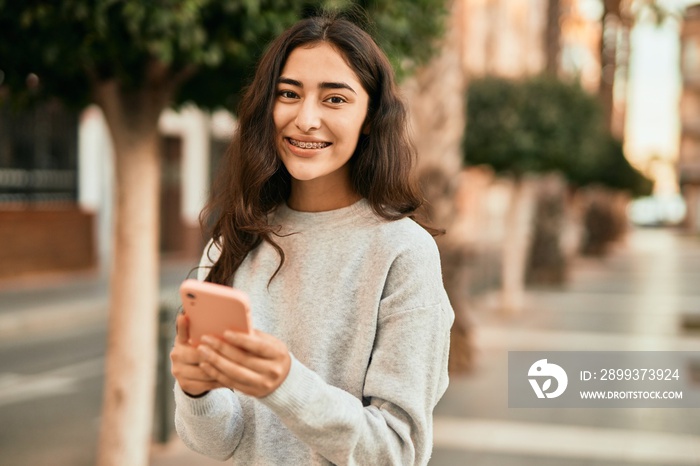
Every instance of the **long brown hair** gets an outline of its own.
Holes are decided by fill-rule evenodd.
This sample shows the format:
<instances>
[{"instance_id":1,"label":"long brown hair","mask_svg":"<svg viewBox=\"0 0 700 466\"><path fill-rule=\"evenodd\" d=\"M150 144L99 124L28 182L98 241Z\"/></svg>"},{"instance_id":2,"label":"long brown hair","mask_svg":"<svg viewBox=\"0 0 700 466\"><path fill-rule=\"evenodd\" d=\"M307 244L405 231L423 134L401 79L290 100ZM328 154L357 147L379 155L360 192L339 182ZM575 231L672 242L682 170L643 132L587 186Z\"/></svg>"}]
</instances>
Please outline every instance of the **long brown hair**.
<instances>
[{"instance_id":1,"label":"long brown hair","mask_svg":"<svg viewBox=\"0 0 700 466\"><path fill-rule=\"evenodd\" d=\"M277 206L286 201L290 193L291 177L279 158L275 142L276 131L272 115L276 92L276 82L291 52L298 47L325 42L334 47L343 57L356 74L370 99L366 122L369 134L361 134L356 149L349 162L351 182L357 193L366 199L377 214L390 221L412 216L423 202L412 173L416 150L407 133L407 111L399 95L392 68L387 58L369 34L348 20L335 16L326 16L302 19L274 40L259 61L254 78L241 99L238 114L238 129L227 151L223 168L220 172L213 193L200 218L202 225L211 225L211 236L221 255L208 274L207 281L223 284L230 284L236 271L248 253L264 240L274 247L280 255L279 271L285 260L284 250L273 240L277 226L268 224L268 216Z\"/></svg>"}]
</instances>

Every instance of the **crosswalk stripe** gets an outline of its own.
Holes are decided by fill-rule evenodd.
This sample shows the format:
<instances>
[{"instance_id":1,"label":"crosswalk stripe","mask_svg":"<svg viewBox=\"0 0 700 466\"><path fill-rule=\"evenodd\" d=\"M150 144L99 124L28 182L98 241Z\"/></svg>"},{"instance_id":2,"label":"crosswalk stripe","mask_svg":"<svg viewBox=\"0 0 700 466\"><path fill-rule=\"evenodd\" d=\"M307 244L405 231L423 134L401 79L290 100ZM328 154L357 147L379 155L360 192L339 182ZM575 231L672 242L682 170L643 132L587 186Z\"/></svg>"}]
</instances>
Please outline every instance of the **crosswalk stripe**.
<instances>
[{"instance_id":1,"label":"crosswalk stripe","mask_svg":"<svg viewBox=\"0 0 700 466\"><path fill-rule=\"evenodd\" d=\"M95 358L89 360L35 374L0 373L0 407L12 404L49 396L72 393L78 389L78 383L82 380L99 375L103 372L104 358Z\"/></svg>"}]
</instances>

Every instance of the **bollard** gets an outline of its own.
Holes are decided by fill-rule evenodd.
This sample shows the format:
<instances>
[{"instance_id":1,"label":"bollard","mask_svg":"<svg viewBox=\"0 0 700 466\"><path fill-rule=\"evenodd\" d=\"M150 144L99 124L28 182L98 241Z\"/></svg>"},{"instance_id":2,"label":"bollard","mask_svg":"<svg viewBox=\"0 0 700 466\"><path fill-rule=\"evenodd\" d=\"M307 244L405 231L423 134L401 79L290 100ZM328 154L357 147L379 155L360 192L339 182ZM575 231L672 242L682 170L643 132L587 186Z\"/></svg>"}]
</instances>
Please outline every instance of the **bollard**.
<instances>
[{"instance_id":1,"label":"bollard","mask_svg":"<svg viewBox=\"0 0 700 466\"><path fill-rule=\"evenodd\" d=\"M174 399L173 392L174 380L170 371L169 355L175 336L175 323L177 310L173 305L161 304L159 308L158 343L157 381L156 385L154 435L156 443L164 444L168 442L172 432L174 423Z\"/></svg>"}]
</instances>

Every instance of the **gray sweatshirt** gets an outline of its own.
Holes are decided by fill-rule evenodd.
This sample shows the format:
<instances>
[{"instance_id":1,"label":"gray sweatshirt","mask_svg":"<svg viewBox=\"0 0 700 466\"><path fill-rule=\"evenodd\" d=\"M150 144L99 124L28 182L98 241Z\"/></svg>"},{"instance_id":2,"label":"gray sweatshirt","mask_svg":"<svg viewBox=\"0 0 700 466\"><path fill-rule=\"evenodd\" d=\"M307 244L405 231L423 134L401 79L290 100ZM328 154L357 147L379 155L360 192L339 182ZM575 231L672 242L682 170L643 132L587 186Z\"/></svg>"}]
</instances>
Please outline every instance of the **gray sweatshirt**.
<instances>
[{"instance_id":1,"label":"gray sweatshirt","mask_svg":"<svg viewBox=\"0 0 700 466\"><path fill-rule=\"evenodd\" d=\"M175 384L176 428L184 443L199 453L222 460L232 457L235 464L250 465L422 465L428 462L432 449L432 411L448 385L447 363L453 312L443 287L437 246L431 236L410 218L388 222L375 215L365 199L351 206L328 212L312 213L293 211L285 205L278 208L270 222L282 225L281 236L275 238L286 254L285 262L277 276L267 285L280 260L276 251L265 242L250 252L235 275L233 286L250 294L254 327L285 341L293 357L290 372L281 386L265 398L258 399L227 389L217 389L200 398L190 398ZM203 256L200 280L217 257L218 250Z\"/></svg>"}]
</instances>

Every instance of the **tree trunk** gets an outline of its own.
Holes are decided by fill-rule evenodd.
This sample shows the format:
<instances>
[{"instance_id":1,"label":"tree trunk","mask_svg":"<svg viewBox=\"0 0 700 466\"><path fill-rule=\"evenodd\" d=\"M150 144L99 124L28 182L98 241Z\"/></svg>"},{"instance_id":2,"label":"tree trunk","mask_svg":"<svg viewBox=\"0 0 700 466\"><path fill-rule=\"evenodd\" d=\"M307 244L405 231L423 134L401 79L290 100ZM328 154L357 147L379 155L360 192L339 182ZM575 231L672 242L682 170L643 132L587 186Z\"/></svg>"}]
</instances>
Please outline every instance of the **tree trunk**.
<instances>
[{"instance_id":1,"label":"tree trunk","mask_svg":"<svg viewBox=\"0 0 700 466\"><path fill-rule=\"evenodd\" d=\"M631 50L630 37L632 24L629 15L623 14L620 19L618 43L615 60L616 64L616 76L614 80L614 86L617 90L613 89L613 94L612 109L610 117L610 131L619 141L624 141L625 125L627 106L627 98L629 82L629 61ZM615 94L625 96L616 104L614 97Z\"/></svg>"},{"instance_id":2,"label":"tree trunk","mask_svg":"<svg viewBox=\"0 0 700 466\"><path fill-rule=\"evenodd\" d=\"M559 58L561 46L561 26L560 22L561 16L560 0L548 0L547 9L547 15L546 30L544 39L545 63L545 71L548 75L556 77L559 70Z\"/></svg>"},{"instance_id":3,"label":"tree trunk","mask_svg":"<svg viewBox=\"0 0 700 466\"><path fill-rule=\"evenodd\" d=\"M628 195L622 191L614 190L600 186L593 186L585 189L583 193L585 203L583 220L586 233L582 245L582 254L588 256L603 256L607 254L611 246L616 242L624 238L627 230L627 218L626 209L629 199Z\"/></svg>"},{"instance_id":4,"label":"tree trunk","mask_svg":"<svg viewBox=\"0 0 700 466\"><path fill-rule=\"evenodd\" d=\"M508 315L514 315L520 313L524 306L526 267L532 233L534 202L534 181L526 177L516 176L513 183L511 199L506 218L506 237L503 244L501 306L502 312Z\"/></svg>"},{"instance_id":5,"label":"tree trunk","mask_svg":"<svg viewBox=\"0 0 700 466\"><path fill-rule=\"evenodd\" d=\"M159 194L160 176L158 118L167 101L163 91L147 90L130 93L123 93L114 82L99 84L96 89L96 99L103 110L111 133L115 151L116 201L112 269L111 273L109 327L103 409L98 456L99 466L147 466L151 439L157 350L158 268Z\"/></svg>"},{"instance_id":6,"label":"tree trunk","mask_svg":"<svg viewBox=\"0 0 700 466\"><path fill-rule=\"evenodd\" d=\"M617 63L617 36L620 25L620 14L621 0L603 0L604 9L601 23L600 58L601 72L598 91L604 110L605 123L607 128L612 129L614 106L614 86Z\"/></svg>"},{"instance_id":7,"label":"tree trunk","mask_svg":"<svg viewBox=\"0 0 700 466\"><path fill-rule=\"evenodd\" d=\"M486 21L488 22L484 39L484 73L487 75L499 75L499 70L498 56L499 32L503 22L498 20L501 16L501 0L491 0L485 3L486 13Z\"/></svg>"},{"instance_id":8,"label":"tree trunk","mask_svg":"<svg viewBox=\"0 0 700 466\"><path fill-rule=\"evenodd\" d=\"M534 217L531 243L527 265L526 283L542 285L561 285L566 281L568 264L566 255L562 246L564 236L566 232L567 204L567 187L565 178L560 173L550 173L543 175L536 188Z\"/></svg>"},{"instance_id":9,"label":"tree trunk","mask_svg":"<svg viewBox=\"0 0 700 466\"><path fill-rule=\"evenodd\" d=\"M462 238L449 233L455 214L455 196L462 156L461 144L465 126L464 98L466 90L465 69L462 61L463 45L464 9L463 0L453 0L446 33L437 56L403 85L409 106L412 126L418 154L418 174L428 205L426 210L432 226L448 229L447 235L437 238L441 254L445 286L455 312L455 322L452 329L450 372L462 372L471 368L473 360L471 332L466 299L467 288L465 283L467 246Z\"/></svg>"}]
</instances>

